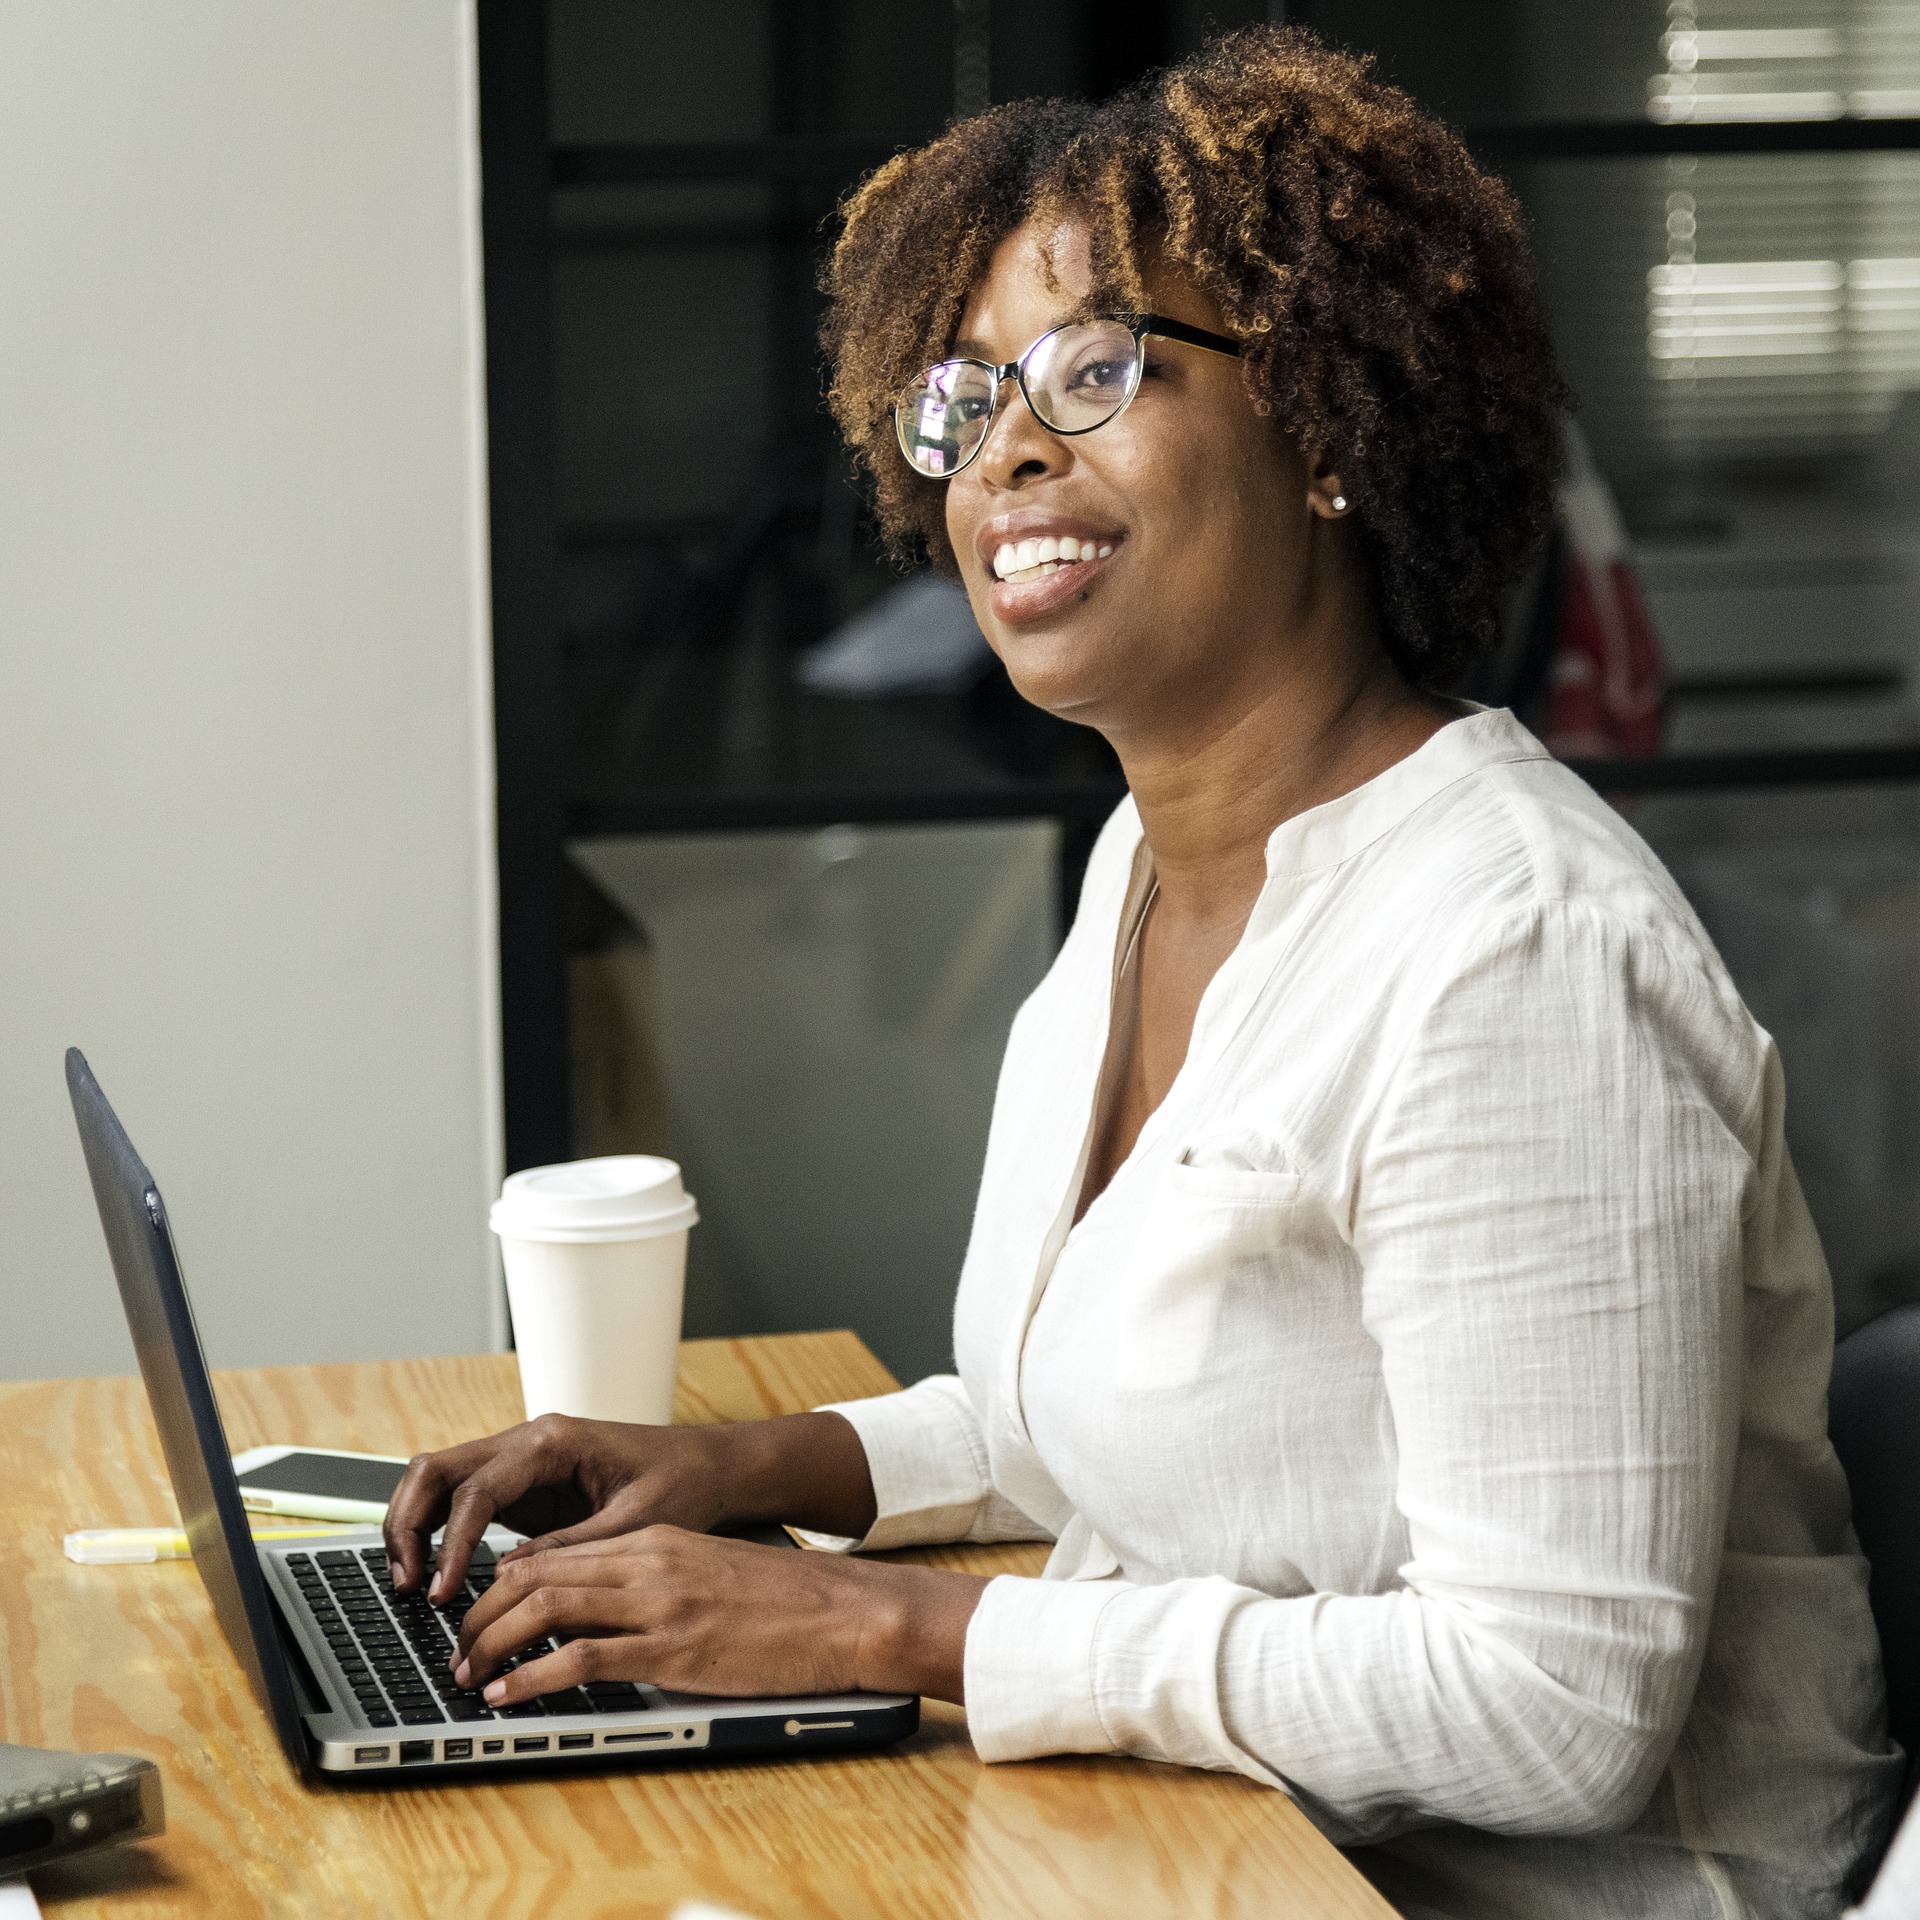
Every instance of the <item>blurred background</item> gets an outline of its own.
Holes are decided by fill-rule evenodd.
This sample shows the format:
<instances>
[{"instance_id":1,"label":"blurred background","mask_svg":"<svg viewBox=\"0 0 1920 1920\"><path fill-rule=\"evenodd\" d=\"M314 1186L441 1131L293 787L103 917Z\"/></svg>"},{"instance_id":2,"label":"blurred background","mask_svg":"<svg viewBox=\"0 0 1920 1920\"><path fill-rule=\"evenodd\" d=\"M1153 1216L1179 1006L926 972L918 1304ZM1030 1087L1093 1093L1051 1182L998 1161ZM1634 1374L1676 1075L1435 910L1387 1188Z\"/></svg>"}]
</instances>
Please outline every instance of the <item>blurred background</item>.
<instances>
[{"instance_id":1,"label":"blurred background","mask_svg":"<svg viewBox=\"0 0 1920 1920\"><path fill-rule=\"evenodd\" d=\"M419 728L316 762L290 833L339 833L332 903L309 925L368 921L367 849L417 817L406 782L477 796L409 871L382 872L356 1036L315 1038L315 984L266 996L266 1030L304 1035L332 1106L267 1077L246 1088L285 1150L268 1162L244 1101L182 1105L187 1069L119 1006L148 976L100 969L128 917L90 918L67 899L15 931L16 1000L63 1039L103 1024L180 1167L225 1359L454 1349L505 1333L485 1240L472 1228L498 1170L596 1152L663 1151L681 1159L704 1213L692 1240L691 1334L852 1325L904 1376L947 1365L949 1317L1000 1054L1014 1010L1051 961L1118 771L1103 741L1020 705L953 591L880 556L823 406L816 281L834 203L865 170L958 116L1044 92L1099 96L1279 7L1189 0L483 0L423 5L404 45L377 6L292 7L269 23L236 0L80 0L61 27L14 0L38 104L15 140L31 209L84 169L172 177L99 104L104 61L152 119L185 126L243 96L316 104L317 142L240 145L260 237L306 260L204 286L210 233L231 232L243 197L175 180L182 245L168 256L205 297L180 295L176 360L229 360L205 345L237 313L352 291L370 327L468 288L439 356L383 361L378 394L332 347L294 356L299 379L348 410L361 462L333 474L361 579L441 553L444 591L477 591L463 690L434 723L470 727L471 757L429 769ZM1297 0L1285 14L1376 60L1517 188L1529 219L1569 381L1580 401L1554 536L1476 696L1510 704L1627 813L1675 869L1788 1067L1788 1127L1834 1272L1843 1330L1920 1289L1920 14L1910 0ZM458 1134L457 1170L398 1148L372 1167L345 1089L430 1087L389 1138ZM8 1372L76 1371L112 1333L38 1295ZM181 957L167 1006L204 1056L239 1044L202 954ZM362 638L375 676L414 656L422 621L395 602L328 622ZM55 283L77 304L70 233L51 217L6 311L39 313ZM309 1250L263 1194L277 1177L316 1220L343 1184L378 1191L360 1226L328 1226ZM400 979L422 904L451 866L482 879ZM18 1168L71 1148L37 1087L0 1161ZM246 510L264 517L314 485L299 435ZM283 751L297 759L369 725L343 693ZM287 609L308 604L283 578L235 630L271 654ZM173 844L190 867L212 822L259 804L260 784L221 791ZM287 926L263 908L248 979L284 978ZM398 209L469 251L396 232L391 259L352 249ZM434 429L466 449L415 473L424 432L401 417L437 393ZM379 1331L353 1305L402 1293L422 1304L402 1334ZM16 774L15 830L46 815L47 780ZM313 1309L255 1304L263 1292L339 1300L323 1338ZM39 419L37 443L69 459L71 409ZM45 1190L0 1186L9 1219L38 1221ZM264 202L301 182L292 240ZM51 574L40 581L48 632L71 619ZM178 494L193 460L155 467L153 496ZM216 1134L266 1185L221 1177ZM295 1261L299 1286L265 1287L267 1262Z\"/></svg>"},{"instance_id":2,"label":"blurred background","mask_svg":"<svg viewBox=\"0 0 1920 1920\"><path fill-rule=\"evenodd\" d=\"M1116 773L1098 738L1022 709L984 647L949 644L936 589L919 602L880 565L823 412L813 334L822 219L857 172L964 111L1033 93L1103 94L1266 7L887 0L735 7L552 0L545 25L558 686L570 886L593 897L571 947L572 1148L629 1137L678 1153L718 1223L698 1235L691 1309L702 1328L815 1324L829 1299L907 1372L940 1364L1001 1036L1053 949ZM1920 10L1896 0L1467 0L1442 8L1381 0L1305 0L1287 13L1358 51L1462 130L1523 195L1609 528L1570 501L1558 581L1531 581L1482 697L1510 700L1598 777L1671 862L1787 1060L1792 1143L1835 1269L1844 1323L1920 1288L1920 863L1911 683L1920 611ZM1615 584L1632 632L1584 652L1566 568L1586 565L1601 601ZM1583 710L1576 667L1626 673L1624 697Z\"/></svg>"}]
</instances>

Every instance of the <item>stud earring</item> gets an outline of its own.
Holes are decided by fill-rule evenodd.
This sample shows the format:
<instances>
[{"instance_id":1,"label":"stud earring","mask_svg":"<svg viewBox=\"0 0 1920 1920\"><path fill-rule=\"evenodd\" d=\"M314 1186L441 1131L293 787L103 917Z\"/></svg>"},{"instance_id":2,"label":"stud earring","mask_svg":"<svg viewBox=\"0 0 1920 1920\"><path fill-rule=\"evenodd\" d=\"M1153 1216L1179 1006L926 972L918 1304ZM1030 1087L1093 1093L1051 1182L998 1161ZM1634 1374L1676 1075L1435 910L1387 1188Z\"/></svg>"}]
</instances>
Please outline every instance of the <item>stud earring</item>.
<instances>
[{"instance_id":1,"label":"stud earring","mask_svg":"<svg viewBox=\"0 0 1920 1920\"><path fill-rule=\"evenodd\" d=\"M1332 510L1336 513L1344 513L1347 509L1348 503L1344 494L1335 494L1332 498L1330 503Z\"/></svg>"}]
</instances>

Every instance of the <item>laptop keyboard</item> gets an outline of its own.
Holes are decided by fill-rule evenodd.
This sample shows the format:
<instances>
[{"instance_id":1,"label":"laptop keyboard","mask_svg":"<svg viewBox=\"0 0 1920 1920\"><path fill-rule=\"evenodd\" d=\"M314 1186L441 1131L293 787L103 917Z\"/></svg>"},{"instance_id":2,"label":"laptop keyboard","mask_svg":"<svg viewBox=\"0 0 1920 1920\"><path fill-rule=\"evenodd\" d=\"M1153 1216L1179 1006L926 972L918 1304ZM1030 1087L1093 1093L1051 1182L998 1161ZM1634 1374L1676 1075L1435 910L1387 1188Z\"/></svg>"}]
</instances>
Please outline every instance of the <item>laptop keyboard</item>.
<instances>
[{"instance_id":1,"label":"laptop keyboard","mask_svg":"<svg viewBox=\"0 0 1920 1920\"><path fill-rule=\"evenodd\" d=\"M490 1707L480 1692L456 1685L447 1662L468 1610L495 1580L495 1554L483 1544L475 1550L462 1591L440 1608L429 1603L422 1594L396 1597L383 1548L287 1554L284 1561L371 1727L416 1726L634 1711L650 1704L637 1686L622 1682L595 1682L503 1708ZM529 1645L505 1664L509 1669L557 1649L550 1637Z\"/></svg>"}]
</instances>

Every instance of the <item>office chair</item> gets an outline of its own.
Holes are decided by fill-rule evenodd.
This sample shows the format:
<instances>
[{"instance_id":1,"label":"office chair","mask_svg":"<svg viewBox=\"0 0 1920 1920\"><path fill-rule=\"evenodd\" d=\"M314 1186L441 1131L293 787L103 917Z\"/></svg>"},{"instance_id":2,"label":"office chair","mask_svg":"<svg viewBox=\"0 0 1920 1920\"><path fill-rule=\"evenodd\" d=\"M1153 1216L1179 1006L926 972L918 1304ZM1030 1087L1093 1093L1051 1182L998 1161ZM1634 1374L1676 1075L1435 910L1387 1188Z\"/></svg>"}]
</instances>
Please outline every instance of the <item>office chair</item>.
<instances>
[{"instance_id":1,"label":"office chair","mask_svg":"<svg viewBox=\"0 0 1920 1920\"><path fill-rule=\"evenodd\" d=\"M1829 1396L1829 1434L1852 1489L1854 1529L1870 1566L1870 1602L1883 1653L1890 1733L1914 1757L1920 1737L1920 1513L1916 1513L1915 1490L1920 1487L1920 1303L1891 1309L1855 1331L1836 1347Z\"/></svg>"}]
</instances>

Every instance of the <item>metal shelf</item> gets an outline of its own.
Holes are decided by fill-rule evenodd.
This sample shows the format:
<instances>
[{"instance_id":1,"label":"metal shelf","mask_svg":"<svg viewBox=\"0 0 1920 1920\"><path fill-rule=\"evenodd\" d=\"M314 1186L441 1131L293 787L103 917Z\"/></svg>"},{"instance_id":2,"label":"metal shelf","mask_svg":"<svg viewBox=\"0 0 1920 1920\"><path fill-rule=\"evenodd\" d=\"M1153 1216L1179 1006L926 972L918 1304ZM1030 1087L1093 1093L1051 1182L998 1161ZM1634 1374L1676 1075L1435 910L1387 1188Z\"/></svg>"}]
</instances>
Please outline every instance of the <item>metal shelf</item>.
<instances>
[{"instance_id":1,"label":"metal shelf","mask_svg":"<svg viewBox=\"0 0 1920 1920\"><path fill-rule=\"evenodd\" d=\"M1470 124L1458 130L1474 153L1490 163L1692 155L1861 152L1920 149L1920 116L1668 123L1645 121L1524 121ZM672 182L769 181L832 186L852 180L890 157L898 149L881 143L780 140L658 143L555 144L551 150L551 183L556 187L626 186Z\"/></svg>"},{"instance_id":2,"label":"metal shelf","mask_svg":"<svg viewBox=\"0 0 1920 1920\"><path fill-rule=\"evenodd\" d=\"M1119 782L1018 782L965 788L893 789L809 787L739 791L684 791L575 802L568 811L569 837L580 838L710 831L759 831L853 825L1043 818L1090 826L1105 818L1127 791ZM1920 784L1920 745L1568 761L1569 767L1603 795L1614 796L1659 793L1751 791L1822 786Z\"/></svg>"},{"instance_id":3,"label":"metal shelf","mask_svg":"<svg viewBox=\"0 0 1920 1920\"><path fill-rule=\"evenodd\" d=\"M1478 158L1501 165L1525 161L1660 157L1670 155L1845 153L1920 149L1920 117L1850 117L1784 121L1660 123L1648 121L1569 121L1470 126L1460 132Z\"/></svg>"}]
</instances>

